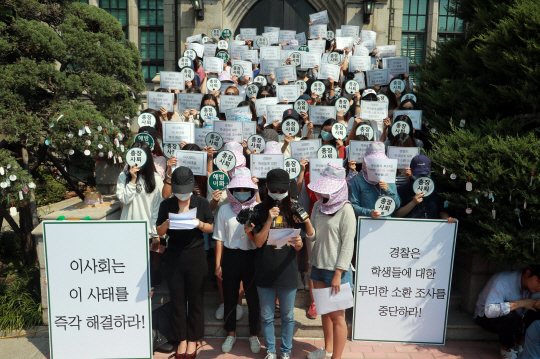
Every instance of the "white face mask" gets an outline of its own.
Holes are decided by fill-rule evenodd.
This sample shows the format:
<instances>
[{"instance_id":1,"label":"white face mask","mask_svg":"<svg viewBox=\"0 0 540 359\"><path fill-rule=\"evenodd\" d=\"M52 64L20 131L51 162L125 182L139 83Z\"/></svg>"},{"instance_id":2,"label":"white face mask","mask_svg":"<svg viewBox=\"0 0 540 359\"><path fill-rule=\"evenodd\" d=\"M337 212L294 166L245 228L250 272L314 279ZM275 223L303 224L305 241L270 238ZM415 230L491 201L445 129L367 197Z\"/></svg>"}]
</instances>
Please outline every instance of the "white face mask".
<instances>
[{"instance_id":1,"label":"white face mask","mask_svg":"<svg viewBox=\"0 0 540 359\"><path fill-rule=\"evenodd\" d=\"M181 194L175 193L174 194L178 200L182 201L186 201L187 200L192 196L192 192L188 192L190 193Z\"/></svg>"},{"instance_id":2,"label":"white face mask","mask_svg":"<svg viewBox=\"0 0 540 359\"><path fill-rule=\"evenodd\" d=\"M281 201L282 200L288 196L288 191L282 194L273 193L269 191L268 190L268 194L272 199Z\"/></svg>"}]
</instances>

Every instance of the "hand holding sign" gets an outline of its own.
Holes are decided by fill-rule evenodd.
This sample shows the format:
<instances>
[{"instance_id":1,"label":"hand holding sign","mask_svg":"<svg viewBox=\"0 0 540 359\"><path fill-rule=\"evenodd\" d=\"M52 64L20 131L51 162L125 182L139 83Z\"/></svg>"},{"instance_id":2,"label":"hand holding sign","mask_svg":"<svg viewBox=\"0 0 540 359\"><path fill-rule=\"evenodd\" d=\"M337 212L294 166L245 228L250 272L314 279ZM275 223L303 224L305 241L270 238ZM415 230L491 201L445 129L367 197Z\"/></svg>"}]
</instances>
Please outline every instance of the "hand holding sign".
<instances>
[{"instance_id":1,"label":"hand holding sign","mask_svg":"<svg viewBox=\"0 0 540 359\"><path fill-rule=\"evenodd\" d=\"M139 147L134 147L127 151L126 156L126 162L130 168L130 173L136 177L136 173L138 170L133 170L133 174L131 167L138 167L139 169L145 165L147 160L147 155L145 151L141 148Z\"/></svg>"}]
</instances>

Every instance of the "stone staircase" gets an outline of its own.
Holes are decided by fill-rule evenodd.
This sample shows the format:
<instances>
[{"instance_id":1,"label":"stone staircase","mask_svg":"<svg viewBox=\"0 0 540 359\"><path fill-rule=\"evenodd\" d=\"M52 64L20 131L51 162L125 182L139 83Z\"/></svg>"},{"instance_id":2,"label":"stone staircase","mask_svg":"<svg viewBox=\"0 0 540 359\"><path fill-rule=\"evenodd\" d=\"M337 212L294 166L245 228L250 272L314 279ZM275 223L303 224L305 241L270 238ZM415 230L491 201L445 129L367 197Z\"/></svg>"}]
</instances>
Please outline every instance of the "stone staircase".
<instances>
[{"instance_id":1,"label":"stone staircase","mask_svg":"<svg viewBox=\"0 0 540 359\"><path fill-rule=\"evenodd\" d=\"M454 290L451 295L448 317L447 332L447 340L496 340L496 336L481 329L472 319L472 315L460 309L461 295ZM294 317L296 322L294 336L296 338L324 338L320 316L314 320L307 318L306 313L310 300L309 291L298 291L296 295ZM216 320L215 313L220 303L220 298L217 290L214 286L215 282L208 280L204 298L205 310L205 337L210 338L222 338L226 337L226 333L223 327L223 320ZM157 308L169 301L169 294L165 281L159 287L155 288L152 303L153 310ZM249 337L249 331L246 298L242 301L244 314L242 318L237 324L237 337ZM281 319L275 319L276 338L281 335ZM347 320L349 328L349 336L351 332L352 314L352 309L347 312Z\"/></svg>"}]
</instances>

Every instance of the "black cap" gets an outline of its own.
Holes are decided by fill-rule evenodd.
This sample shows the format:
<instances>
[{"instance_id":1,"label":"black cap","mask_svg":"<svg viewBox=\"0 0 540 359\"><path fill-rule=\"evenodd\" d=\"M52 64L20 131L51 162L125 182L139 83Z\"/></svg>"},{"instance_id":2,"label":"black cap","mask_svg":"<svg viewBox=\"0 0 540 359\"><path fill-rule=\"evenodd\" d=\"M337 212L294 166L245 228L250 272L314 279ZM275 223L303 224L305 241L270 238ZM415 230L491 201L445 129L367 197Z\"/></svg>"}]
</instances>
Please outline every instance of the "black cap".
<instances>
[{"instance_id":1,"label":"black cap","mask_svg":"<svg viewBox=\"0 0 540 359\"><path fill-rule=\"evenodd\" d=\"M171 182L172 192L182 194L188 193L193 191L194 187L194 176L192 170L184 166L176 168L172 174L171 178Z\"/></svg>"},{"instance_id":2,"label":"black cap","mask_svg":"<svg viewBox=\"0 0 540 359\"><path fill-rule=\"evenodd\" d=\"M292 109L286 109L283 114L282 119L285 120L289 118L292 118L298 121L299 119L299 115L296 110Z\"/></svg>"},{"instance_id":3,"label":"black cap","mask_svg":"<svg viewBox=\"0 0 540 359\"><path fill-rule=\"evenodd\" d=\"M149 126L144 126L140 128L139 127L138 134L145 133L151 136L156 143L158 136L157 130L153 127Z\"/></svg>"},{"instance_id":4,"label":"black cap","mask_svg":"<svg viewBox=\"0 0 540 359\"><path fill-rule=\"evenodd\" d=\"M290 179L288 172L282 169L273 169L267 173L266 182L267 186L270 191L289 191L289 187Z\"/></svg>"}]
</instances>

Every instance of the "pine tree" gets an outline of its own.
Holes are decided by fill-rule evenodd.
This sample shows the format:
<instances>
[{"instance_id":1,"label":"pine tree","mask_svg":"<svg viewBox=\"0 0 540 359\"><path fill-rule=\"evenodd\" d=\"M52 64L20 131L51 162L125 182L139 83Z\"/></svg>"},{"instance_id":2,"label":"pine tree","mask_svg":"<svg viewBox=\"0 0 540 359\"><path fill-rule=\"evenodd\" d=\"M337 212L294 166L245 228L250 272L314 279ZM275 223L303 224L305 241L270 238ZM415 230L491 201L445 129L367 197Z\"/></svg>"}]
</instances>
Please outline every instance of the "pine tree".
<instances>
[{"instance_id":1,"label":"pine tree","mask_svg":"<svg viewBox=\"0 0 540 359\"><path fill-rule=\"evenodd\" d=\"M135 44L125 40L120 23L112 16L97 7L71 1L5 0L0 7L0 76L3 82L0 88L0 132L4 137L0 150L0 167L4 168L5 175L0 174L0 183L3 187L0 214L9 220L8 207L18 207L20 214L20 227L10 222L11 226L22 238L27 254L27 260L31 261L32 243L30 232L36 224L37 219L34 202L32 172L46 163L52 163L62 174L68 182L74 185L63 166L73 156L77 154L98 160L106 160L111 154L114 160L122 156L125 141L129 140L128 118L135 116L140 100L137 95L144 87L139 54ZM11 175L17 175L17 180L9 180ZM29 205L34 206L33 217ZM79 196L83 195L73 186Z\"/></svg>"},{"instance_id":2,"label":"pine tree","mask_svg":"<svg viewBox=\"0 0 540 359\"><path fill-rule=\"evenodd\" d=\"M433 137L433 147L429 154L434 166L432 173L437 184L443 188L443 201L447 201L448 210L460 220L458 238L467 251L480 254L485 258L501 262L524 263L537 262L540 257L540 212L539 199L540 143L538 132L540 102L535 98L540 89L540 40L538 33L540 26L540 2L532 0L456 0L453 5L454 13L468 24L464 36L441 46L434 56L430 57L420 73L418 96L425 118L429 121ZM468 193L465 184L470 180L474 189ZM462 119L466 120L464 126L459 125Z\"/></svg>"}]
</instances>

